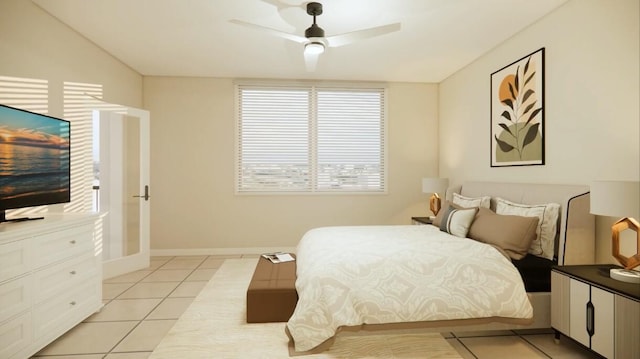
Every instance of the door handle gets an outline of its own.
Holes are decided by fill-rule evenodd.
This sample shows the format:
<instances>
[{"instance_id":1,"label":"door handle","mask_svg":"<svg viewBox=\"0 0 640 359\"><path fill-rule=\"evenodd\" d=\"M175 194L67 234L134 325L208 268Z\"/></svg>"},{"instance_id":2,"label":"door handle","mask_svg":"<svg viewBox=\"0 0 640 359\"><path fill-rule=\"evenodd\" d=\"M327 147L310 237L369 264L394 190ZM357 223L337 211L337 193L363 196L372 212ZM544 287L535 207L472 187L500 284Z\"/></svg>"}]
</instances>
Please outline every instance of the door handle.
<instances>
[{"instance_id":1,"label":"door handle","mask_svg":"<svg viewBox=\"0 0 640 359\"><path fill-rule=\"evenodd\" d=\"M145 185L144 191L144 195L135 195L132 197L137 198L144 198L145 201L148 201L150 197L149 190L149 186L147 185Z\"/></svg>"}]
</instances>

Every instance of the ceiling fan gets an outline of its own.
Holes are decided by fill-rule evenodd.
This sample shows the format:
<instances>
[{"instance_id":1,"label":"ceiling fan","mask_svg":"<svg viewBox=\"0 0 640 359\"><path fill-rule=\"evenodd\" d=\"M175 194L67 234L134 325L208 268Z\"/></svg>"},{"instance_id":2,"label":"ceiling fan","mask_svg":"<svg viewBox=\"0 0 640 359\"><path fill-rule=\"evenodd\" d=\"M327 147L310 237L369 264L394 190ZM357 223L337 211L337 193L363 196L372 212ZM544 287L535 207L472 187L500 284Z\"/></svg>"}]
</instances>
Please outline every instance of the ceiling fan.
<instances>
[{"instance_id":1,"label":"ceiling fan","mask_svg":"<svg viewBox=\"0 0 640 359\"><path fill-rule=\"evenodd\" d=\"M263 31L304 45L304 55L307 71L314 71L316 67L319 56L324 52L327 47L337 47L349 44L356 41L382 35L400 30L402 24L396 23L326 37L324 30L317 25L315 18L323 13L323 7L321 3L315 2L309 2L306 6L306 12L313 17L313 22L311 26L305 30L304 36L297 35L262 26L235 19L229 21L231 22L246 27Z\"/></svg>"}]
</instances>

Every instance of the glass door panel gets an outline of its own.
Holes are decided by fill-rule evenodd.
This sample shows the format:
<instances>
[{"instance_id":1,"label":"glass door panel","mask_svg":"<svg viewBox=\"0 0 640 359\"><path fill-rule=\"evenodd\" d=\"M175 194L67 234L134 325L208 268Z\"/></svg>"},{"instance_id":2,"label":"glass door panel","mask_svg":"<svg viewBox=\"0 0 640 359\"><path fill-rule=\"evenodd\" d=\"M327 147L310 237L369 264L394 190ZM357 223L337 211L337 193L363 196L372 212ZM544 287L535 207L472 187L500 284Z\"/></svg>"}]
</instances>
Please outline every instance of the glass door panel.
<instances>
[{"instance_id":1,"label":"glass door panel","mask_svg":"<svg viewBox=\"0 0 640 359\"><path fill-rule=\"evenodd\" d=\"M142 110L127 108L124 115L121 111L96 111L97 130L96 141L99 141L97 161L96 180L99 193L98 200L102 221L103 261L103 277L108 278L136 270L149 267L149 202L150 198L149 175L149 112Z\"/></svg>"}]
</instances>

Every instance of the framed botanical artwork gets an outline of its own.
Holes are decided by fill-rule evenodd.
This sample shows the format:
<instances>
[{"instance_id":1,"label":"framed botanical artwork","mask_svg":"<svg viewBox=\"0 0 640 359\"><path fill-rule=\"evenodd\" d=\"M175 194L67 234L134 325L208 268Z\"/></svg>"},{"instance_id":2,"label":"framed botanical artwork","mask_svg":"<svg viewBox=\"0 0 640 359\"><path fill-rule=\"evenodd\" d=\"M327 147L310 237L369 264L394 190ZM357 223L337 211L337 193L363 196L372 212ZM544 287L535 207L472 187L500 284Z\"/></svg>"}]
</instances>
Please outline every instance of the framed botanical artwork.
<instances>
[{"instance_id":1,"label":"framed botanical artwork","mask_svg":"<svg viewBox=\"0 0 640 359\"><path fill-rule=\"evenodd\" d=\"M544 47L502 68L491 74L491 167L539 165L544 165L545 158L544 113Z\"/></svg>"}]
</instances>

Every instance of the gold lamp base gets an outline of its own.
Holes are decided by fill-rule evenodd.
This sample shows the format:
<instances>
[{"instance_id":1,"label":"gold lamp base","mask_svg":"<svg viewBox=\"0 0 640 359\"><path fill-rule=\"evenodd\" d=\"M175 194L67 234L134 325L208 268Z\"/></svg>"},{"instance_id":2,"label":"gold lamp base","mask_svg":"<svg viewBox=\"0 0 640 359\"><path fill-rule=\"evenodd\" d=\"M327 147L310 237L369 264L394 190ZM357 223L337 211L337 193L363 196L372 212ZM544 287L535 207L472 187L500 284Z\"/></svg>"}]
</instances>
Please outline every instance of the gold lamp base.
<instances>
[{"instance_id":1,"label":"gold lamp base","mask_svg":"<svg viewBox=\"0 0 640 359\"><path fill-rule=\"evenodd\" d=\"M612 225L612 256L618 260L625 269L630 270L640 265L640 225L634 218L623 218ZM630 257L627 257L620 253L620 233L626 229L636 232L637 241L636 246L636 254Z\"/></svg>"},{"instance_id":2,"label":"gold lamp base","mask_svg":"<svg viewBox=\"0 0 640 359\"><path fill-rule=\"evenodd\" d=\"M437 215L441 208L441 200L437 193L433 193L431 197L430 198L430 209L434 215Z\"/></svg>"}]
</instances>

